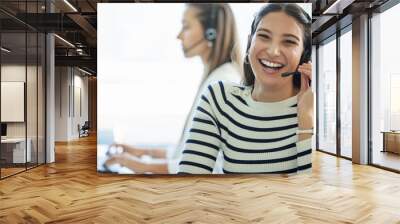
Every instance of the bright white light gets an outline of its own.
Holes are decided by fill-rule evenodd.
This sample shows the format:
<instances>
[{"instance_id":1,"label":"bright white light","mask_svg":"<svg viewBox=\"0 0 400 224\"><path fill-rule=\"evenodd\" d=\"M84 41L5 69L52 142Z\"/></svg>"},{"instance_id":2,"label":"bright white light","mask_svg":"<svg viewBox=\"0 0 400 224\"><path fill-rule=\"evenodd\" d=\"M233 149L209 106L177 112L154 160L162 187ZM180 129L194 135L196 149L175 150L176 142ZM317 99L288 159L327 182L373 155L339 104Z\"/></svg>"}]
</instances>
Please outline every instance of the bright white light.
<instances>
[{"instance_id":1,"label":"bright white light","mask_svg":"<svg viewBox=\"0 0 400 224\"><path fill-rule=\"evenodd\" d=\"M64 1L74 12L78 12L78 11L72 4L67 1L69 0L64 0Z\"/></svg>"},{"instance_id":2,"label":"bright white light","mask_svg":"<svg viewBox=\"0 0 400 224\"><path fill-rule=\"evenodd\" d=\"M68 45L74 48L75 48L75 45L74 45L65 39L60 36L56 34L53 35Z\"/></svg>"},{"instance_id":3,"label":"bright white light","mask_svg":"<svg viewBox=\"0 0 400 224\"><path fill-rule=\"evenodd\" d=\"M11 51L5 48L1 47L1 50L7 53L10 53Z\"/></svg>"},{"instance_id":4,"label":"bright white light","mask_svg":"<svg viewBox=\"0 0 400 224\"><path fill-rule=\"evenodd\" d=\"M91 76L92 74L87 71L82 69L78 67L78 71L79 70L84 73Z\"/></svg>"}]
</instances>

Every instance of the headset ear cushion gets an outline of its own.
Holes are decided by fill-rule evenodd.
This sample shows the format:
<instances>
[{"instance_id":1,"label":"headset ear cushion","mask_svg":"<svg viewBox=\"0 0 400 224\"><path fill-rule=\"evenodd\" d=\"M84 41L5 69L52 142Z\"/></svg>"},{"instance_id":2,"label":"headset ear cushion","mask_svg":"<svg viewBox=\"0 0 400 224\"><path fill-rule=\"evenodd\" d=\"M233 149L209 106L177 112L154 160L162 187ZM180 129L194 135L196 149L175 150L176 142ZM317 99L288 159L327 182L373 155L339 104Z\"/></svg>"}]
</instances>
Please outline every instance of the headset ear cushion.
<instances>
[{"instance_id":1,"label":"headset ear cushion","mask_svg":"<svg viewBox=\"0 0 400 224\"><path fill-rule=\"evenodd\" d=\"M206 28L205 35L205 39L207 39L209 41L214 41L216 38L216 34L217 36L216 30L213 28L208 28L207 30Z\"/></svg>"}]
</instances>

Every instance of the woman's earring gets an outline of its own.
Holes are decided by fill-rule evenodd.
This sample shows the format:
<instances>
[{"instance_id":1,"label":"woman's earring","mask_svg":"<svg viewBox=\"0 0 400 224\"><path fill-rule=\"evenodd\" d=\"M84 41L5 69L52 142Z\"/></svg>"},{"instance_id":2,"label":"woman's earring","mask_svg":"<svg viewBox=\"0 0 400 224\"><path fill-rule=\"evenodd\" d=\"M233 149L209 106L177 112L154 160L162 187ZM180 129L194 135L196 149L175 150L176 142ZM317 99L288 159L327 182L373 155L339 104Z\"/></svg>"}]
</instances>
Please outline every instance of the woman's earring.
<instances>
[{"instance_id":1,"label":"woman's earring","mask_svg":"<svg viewBox=\"0 0 400 224\"><path fill-rule=\"evenodd\" d=\"M213 44L211 41L208 41L208 47L210 47L211 48Z\"/></svg>"}]
</instances>

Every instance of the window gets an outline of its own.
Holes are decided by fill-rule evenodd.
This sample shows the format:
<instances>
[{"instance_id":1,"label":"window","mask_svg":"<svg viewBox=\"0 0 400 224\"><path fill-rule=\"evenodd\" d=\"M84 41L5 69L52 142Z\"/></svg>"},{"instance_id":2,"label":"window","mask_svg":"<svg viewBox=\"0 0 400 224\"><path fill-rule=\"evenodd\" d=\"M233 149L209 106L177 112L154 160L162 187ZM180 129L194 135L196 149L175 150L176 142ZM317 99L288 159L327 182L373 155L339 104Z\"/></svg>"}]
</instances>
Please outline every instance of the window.
<instances>
[{"instance_id":1,"label":"window","mask_svg":"<svg viewBox=\"0 0 400 224\"><path fill-rule=\"evenodd\" d=\"M395 74L390 74L390 123L390 130L400 130L400 101L398 97L400 96L400 73L393 73Z\"/></svg>"},{"instance_id":2,"label":"window","mask_svg":"<svg viewBox=\"0 0 400 224\"><path fill-rule=\"evenodd\" d=\"M372 163L378 165L397 170L400 170L400 149L400 137L400 133L392 133L391 131L400 129L400 102L399 98L400 94L400 69L398 59L398 52L400 52L400 45L398 41L400 37L400 33L392 28L398 26L397 24L400 19L400 4L399 4L381 13L373 15L371 22L372 35L371 39L372 43L371 54L372 65L371 78L371 117Z\"/></svg>"},{"instance_id":3,"label":"window","mask_svg":"<svg viewBox=\"0 0 400 224\"><path fill-rule=\"evenodd\" d=\"M350 158L352 157L352 37L351 26L349 31L341 35L340 40L340 145L340 155Z\"/></svg>"},{"instance_id":4,"label":"window","mask_svg":"<svg viewBox=\"0 0 400 224\"><path fill-rule=\"evenodd\" d=\"M318 48L318 54L319 58L318 65L318 113L319 117L318 126L318 149L321 150L332 153L336 153L336 42L335 37L332 37L330 41L329 40Z\"/></svg>"},{"instance_id":5,"label":"window","mask_svg":"<svg viewBox=\"0 0 400 224\"><path fill-rule=\"evenodd\" d=\"M45 80L45 59L46 57L45 46L46 41L45 34L38 31L22 25L13 25L12 29L8 26L4 26L0 31L0 40L1 50L0 66L1 72L0 78L1 102L0 110L2 115L7 115L1 117L1 125L4 129L2 135L2 144L0 144L0 178L4 178L37 166L41 164L45 163ZM40 5L44 5L45 1L36 1L32 2L18 2L21 17L24 13L42 13ZM14 21L12 17L0 12L0 16L4 20ZM1 2L0 6L6 6L11 3ZM18 109L11 111L10 106ZM20 99L14 101L9 99ZM18 104L19 100L23 103Z\"/></svg>"}]
</instances>

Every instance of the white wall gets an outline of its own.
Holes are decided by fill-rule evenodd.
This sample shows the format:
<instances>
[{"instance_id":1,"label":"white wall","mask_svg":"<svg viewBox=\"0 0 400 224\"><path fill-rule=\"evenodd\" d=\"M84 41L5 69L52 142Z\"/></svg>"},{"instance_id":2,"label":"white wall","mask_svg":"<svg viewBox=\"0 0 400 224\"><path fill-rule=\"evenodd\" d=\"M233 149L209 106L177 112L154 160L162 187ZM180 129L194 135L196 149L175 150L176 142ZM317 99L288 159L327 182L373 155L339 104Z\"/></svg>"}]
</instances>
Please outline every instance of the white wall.
<instances>
[{"instance_id":1,"label":"white wall","mask_svg":"<svg viewBox=\"0 0 400 224\"><path fill-rule=\"evenodd\" d=\"M26 104L21 108L23 113L27 113L26 121L20 122L5 122L7 125L7 138L24 138L25 134L29 140L31 149L32 161L36 163L36 157L39 158L39 163L44 163L44 150L45 145L44 138L45 131L44 130L45 123L44 112L44 92L45 92L43 79L44 77L41 66L36 67L31 65L25 66L25 64L3 64L1 67L1 82L22 82L26 83ZM3 111L11 110L10 108L2 107L1 110ZM7 97L2 94L2 98ZM12 113L16 111L8 111ZM40 155L37 157L37 153Z\"/></svg>"},{"instance_id":2,"label":"white wall","mask_svg":"<svg viewBox=\"0 0 400 224\"><path fill-rule=\"evenodd\" d=\"M83 125L85 121L88 121L88 77L86 76L84 77L75 73L74 78L75 95L74 97L75 101L75 105L74 110L75 110L75 114L72 125L73 129L72 130L73 136L78 136L78 129L76 128L78 124ZM79 94L80 94L80 98L78 98ZM80 93L77 91L80 90ZM81 109L81 112L78 110Z\"/></svg>"},{"instance_id":3,"label":"white wall","mask_svg":"<svg viewBox=\"0 0 400 224\"><path fill-rule=\"evenodd\" d=\"M28 79L31 83L31 75L36 75L36 67L32 66L28 66L15 64L10 64L6 65L1 65L1 81L4 82L26 82L26 72L27 70ZM7 122L7 137L25 137L25 122ZM28 91L27 95L28 99L27 98L28 103L32 101L31 97L36 98L36 89L27 89ZM28 123L34 120L36 124L36 113L34 115L35 117L32 117L33 113L28 113ZM36 104L34 105L27 105L35 108L36 108ZM34 125L28 125L28 129L33 126ZM1 108L1 110L5 110L8 108ZM37 83L32 83L35 85ZM29 138L29 132L28 135ZM31 91L28 90L33 90Z\"/></svg>"},{"instance_id":4,"label":"white wall","mask_svg":"<svg viewBox=\"0 0 400 224\"><path fill-rule=\"evenodd\" d=\"M83 125L88 119L88 78L81 72L75 68L69 67L56 67L55 96L55 141L67 141L79 138L78 128L78 124ZM79 110L80 104L82 112Z\"/></svg>"},{"instance_id":5,"label":"white wall","mask_svg":"<svg viewBox=\"0 0 400 224\"><path fill-rule=\"evenodd\" d=\"M12 65L11 64L9 65L2 65L1 68L1 81L18 81L25 82L26 69L25 65L20 65L16 64ZM7 137L25 137L25 123L23 122L7 122ZM28 74L30 74L29 70L33 69L31 68L33 67L28 67ZM6 108L1 108L1 110L6 110Z\"/></svg>"},{"instance_id":6,"label":"white wall","mask_svg":"<svg viewBox=\"0 0 400 224\"><path fill-rule=\"evenodd\" d=\"M69 79L68 67L56 67L55 70L55 141L68 141L68 115L69 117L68 106L69 108L68 102L69 98L68 93L68 86L70 82Z\"/></svg>"}]
</instances>

